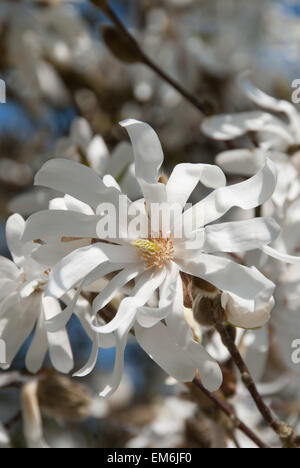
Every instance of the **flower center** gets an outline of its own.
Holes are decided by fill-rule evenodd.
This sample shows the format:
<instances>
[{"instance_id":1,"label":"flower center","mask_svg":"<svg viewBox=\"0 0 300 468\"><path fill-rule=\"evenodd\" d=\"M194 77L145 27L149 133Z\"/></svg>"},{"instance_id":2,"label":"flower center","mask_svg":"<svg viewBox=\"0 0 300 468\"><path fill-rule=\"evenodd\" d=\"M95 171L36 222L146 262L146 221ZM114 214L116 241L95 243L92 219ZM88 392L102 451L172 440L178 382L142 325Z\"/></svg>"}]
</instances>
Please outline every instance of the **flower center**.
<instances>
[{"instance_id":1,"label":"flower center","mask_svg":"<svg viewBox=\"0 0 300 468\"><path fill-rule=\"evenodd\" d=\"M150 238L148 239L141 239L134 242L133 241L133 245L139 249L139 253L146 264L146 268L150 269L155 267L162 268L166 262L171 261L174 255L174 249L173 242L168 238L156 238L154 239Z\"/></svg>"}]
</instances>

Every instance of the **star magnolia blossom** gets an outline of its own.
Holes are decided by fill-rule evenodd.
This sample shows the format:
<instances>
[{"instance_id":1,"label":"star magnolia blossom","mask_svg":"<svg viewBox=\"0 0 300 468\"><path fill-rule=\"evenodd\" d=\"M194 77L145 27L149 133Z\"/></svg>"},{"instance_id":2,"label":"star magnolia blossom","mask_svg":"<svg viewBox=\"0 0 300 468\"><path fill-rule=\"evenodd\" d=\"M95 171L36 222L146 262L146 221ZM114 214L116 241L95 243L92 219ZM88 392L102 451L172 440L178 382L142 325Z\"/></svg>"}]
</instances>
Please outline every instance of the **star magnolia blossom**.
<instances>
[{"instance_id":1,"label":"star magnolia blossom","mask_svg":"<svg viewBox=\"0 0 300 468\"><path fill-rule=\"evenodd\" d=\"M12 261L0 256L0 338L6 345L6 367L10 366L18 351L36 326L34 337L26 355L26 366L29 371L34 373L40 370L48 349L53 366L60 372L67 373L73 368L73 356L66 328L62 328L55 333L47 333L44 326L46 320L61 312L61 307L58 300L50 297L46 297L45 292L49 277L49 272L32 259L31 255L38 247L35 243L22 241L25 226L25 222L21 216L13 215L8 219L6 227L7 243L14 261Z\"/></svg>"},{"instance_id":2,"label":"star magnolia blossom","mask_svg":"<svg viewBox=\"0 0 300 468\"><path fill-rule=\"evenodd\" d=\"M239 137L249 132L257 132L259 139L259 148L267 150L273 150L281 152L289 152L293 150L299 149L300 141L300 115L295 107L289 102L273 98L257 88L248 80L247 75L241 75L239 82L242 89L250 100L259 106L272 112L283 113L288 118L287 122L269 113L262 111L253 111L215 116L205 119L202 125L202 129L205 134L219 140L231 140Z\"/></svg>"},{"instance_id":3,"label":"star magnolia blossom","mask_svg":"<svg viewBox=\"0 0 300 468\"><path fill-rule=\"evenodd\" d=\"M112 380L102 392L103 396L111 394L119 384L123 368L124 351L129 333L133 328L137 340L142 347L168 374L183 382L192 381L198 368L204 385L210 390L215 390L220 386L222 379L220 368L198 342L194 341L192 333L184 317L183 290L180 272L201 278L213 284L223 292L222 300L230 322L248 328L262 326L269 318L273 303L274 284L268 280L255 268L246 268L223 256L216 256L220 252L239 252L263 247L278 236L278 226L272 219L262 218L233 223L211 224L235 206L245 209L251 209L264 203L272 194L276 185L276 173L273 163L269 159L259 173L245 182L226 188L226 179L221 169L215 166L200 164L180 164L173 171L167 184L158 183L159 170L163 162L163 152L158 138L153 129L146 124L133 120L128 120L120 124L128 130L134 148L136 175L144 195L142 202L133 203L128 200L128 207L143 207L140 222L149 220L151 206L156 203L171 206L175 203L180 204L183 227L190 226L189 220L193 220L193 232L185 231L184 238L176 238L171 230L167 236L150 231L147 238L133 237L126 231L122 223L118 226L119 237L104 242L98 235L100 222L103 217L102 202L109 202L119 209L120 190L113 178L107 178L103 181L90 169L72 161L59 159L47 162L36 176L36 183L69 194L55 203L57 209L37 213L28 219L24 236L25 241L40 239L47 243L35 253L35 258L44 263L51 261L53 265L45 295L58 299L74 286L78 286L77 295L101 277L113 272L118 272L103 291L94 299L93 306L95 317L99 310L103 309L126 284L135 279L135 284L130 293L121 303L115 317L104 326L93 325L94 332L100 335L100 347L103 336L114 334L116 349L115 367ZM182 211L193 191L199 182L215 190L206 198L186 211ZM71 315L69 311L54 318L48 325L53 331L64 325ZM78 242L79 237L85 239L88 245L72 251L72 242ZM158 305L150 307L149 302L158 293ZM93 367L96 356L92 356L85 372ZM198 232L197 241L191 243L192 233ZM71 243L60 242L68 237ZM64 257L56 263L59 256Z\"/></svg>"}]
</instances>

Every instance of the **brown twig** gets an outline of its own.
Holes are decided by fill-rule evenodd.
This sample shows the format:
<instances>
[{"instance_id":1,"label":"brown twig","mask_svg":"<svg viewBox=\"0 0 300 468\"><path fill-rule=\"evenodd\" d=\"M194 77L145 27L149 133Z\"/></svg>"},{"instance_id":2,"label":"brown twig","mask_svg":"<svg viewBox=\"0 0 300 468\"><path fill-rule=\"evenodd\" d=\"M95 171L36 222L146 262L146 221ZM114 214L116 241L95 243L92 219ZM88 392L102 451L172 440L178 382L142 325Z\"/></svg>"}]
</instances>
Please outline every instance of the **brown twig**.
<instances>
[{"instance_id":1,"label":"brown twig","mask_svg":"<svg viewBox=\"0 0 300 468\"><path fill-rule=\"evenodd\" d=\"M229 332L224 324L217 324L216 329L219 333L224 344L227 348L231 355L242 376L242 380L252 397L265 422L266 422L268 426L272 428L275 433L280 437L283 442L293 437L293 430L291 427L275 418L270 409L264 402L251 375L247 366L242 357Z\"/></svg>"},{"instance_id":2,"label":"brown twig","mask_svg":"<svg viewBox=\"0 0 300 468\"><path fill-rule=\"evenodd\" d=\"M215 404L219 409L221 411L227 416L228 416L236 428L242 432L260 448L263 449L271 448L263 442L249 427L238 418L236 416L230 406L220 399L214 394L208 391L202 384L199 378L195 378L193 382L197 387L199 389L204 393L207 398Z\"/></svg>"},{"instance_id":3,"label":"brown twig","mask_svg":"<svg viewBox=\"0 0 300 468\"><path fill-rule=\"evenodd\" d=\"M2 426L8 431L21 419L22 415L21 411L20 411L15 415L8 421Z\"/></svg>"},{"instance_id":4,"label":"brown twig","mask_svg":"<svg viewBox=\"0 0 300 468\"><path fill-rule=\"evenodd\" d=\"M112 22L114 25L124 37L135 49L140 59L141 63L149 67L155 73L159 76L172 87L204 115L209 115L212 113L211 104L206 100L201 100L196 97L188 91L180 84L176 81L160 68L157 64L153 62L151 58L143 51L138 43L135 39L130 33L114 11L109 4L108 0L103 7L102 4L102 9L106 15ZM91 0L93 4L97 6L97 4L95 1Z\"/></svg>"}]
</instances>

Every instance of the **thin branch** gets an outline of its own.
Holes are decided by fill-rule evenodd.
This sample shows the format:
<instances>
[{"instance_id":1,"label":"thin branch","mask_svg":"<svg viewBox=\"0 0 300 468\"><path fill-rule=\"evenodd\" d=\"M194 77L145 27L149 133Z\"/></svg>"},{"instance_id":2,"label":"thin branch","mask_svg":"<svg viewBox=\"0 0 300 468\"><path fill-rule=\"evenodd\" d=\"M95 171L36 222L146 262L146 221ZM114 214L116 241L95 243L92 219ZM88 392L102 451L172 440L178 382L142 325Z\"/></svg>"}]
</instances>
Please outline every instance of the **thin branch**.
<instances>
[{"instance_id":1,"label":"thin branch","mask_svg":"<svg viewBox=\"0 0 300 468\"><path fill-rule=\"evenodd\" d=\"M2 426L8 431L20 420L22 416L22 412L20 411L15 415L8 421Z\"/></svg>"},{"instance_id":2,"label":"thin branch","mask_svg":"<svg viewBox=\"0 0 300 468\"><path fill-rule=\"evenodd\" d=\"M212 111L212 107L211 103L204 99L200 100L188 91L180 84L171 77L165 72L156 64L152 60L141 48L137 41L135 39L130 33L114 11L111 7L107 1L102 9L106 15L112 22L119 31L132 45L136 50L139 56L142 63L150 68L155 73L159 76L172 87L204 115L211 115Z\"/></svg>"},{"instance_id":3,"label":"thin branch","mask_svg":"<svg viewBox=\"0 0 300 468\"><path fill-rule=\"evenodd\" d=\"M263 442L251 429L236 416L230 406L220 399L214 394L210 392L204 387L199 379L195 378L193 382L196 387L202 391L209 400L213 402L219 409L221 411L227 416L228 416L233 423L235 427L245 434L248 438L254 442L259 448L264 449L271 448Z\"/></svg>"},{"instance_id":4,"label":"thin branch","mask_svg":"<svg viewBox=\"0 0 300 468\"><path fill-rule=\"evenodd\" d=\"M216 329L219 333L224 344L226 346L232 357L242 376L242 380L252 397L264 420L282 440L287 440L293 438L293 429L286 424L276 419L268 406L264 402L250 373L248 368L225 325L221 324L217 324Z\"/></svg>"}]
</instances>

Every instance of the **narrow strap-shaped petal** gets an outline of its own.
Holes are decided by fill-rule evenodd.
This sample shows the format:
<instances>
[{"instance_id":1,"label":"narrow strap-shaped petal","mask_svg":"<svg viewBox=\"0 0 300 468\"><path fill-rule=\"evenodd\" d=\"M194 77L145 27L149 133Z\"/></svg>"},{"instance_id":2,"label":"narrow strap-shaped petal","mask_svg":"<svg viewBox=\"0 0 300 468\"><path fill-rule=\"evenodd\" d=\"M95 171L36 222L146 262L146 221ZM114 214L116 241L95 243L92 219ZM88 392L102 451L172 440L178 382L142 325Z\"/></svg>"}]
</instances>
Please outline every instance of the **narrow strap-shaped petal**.
<instances>
[{"instance_id":1,"label":"narrow strap-shaped petal","mask_svg":"<svg viewBox=\"0 0 300 468\"><path fill-rule=\"evenodd\" d=\"M47 332L44 327L44 321L43 314L41 313L38 320L34 336L26 355L26 359L25 361L26 367L28 371L34 374L38 372L41 368L43 364L48 348Z\"/></svg>"},{"instance_id":2,"label":"narrow strap-shaped petal","mask_svg":"<svg viewBox=\"0 0 300 468\"><path fill-rule=\"evenodd\" d=\"M94 299L93 304L93 310L94 314L95 314L109 303L120 289L132 280L136 278L144 269L143 264L139 263L126 268L115 276L109 283L107 287Z\"/></svg>"},{"instance_id":3,"label":"narrow strap-shaped petal","mask_svg":"<svg viewBox=\"0 0 300 468\"><path fill-rule=\"evenodd\" d=\"M295 256L286 254L278 251L269 246L263 246L261 249L264 253L271 257L286 263L291 264L300 264L300 256Z\"/></svg>"},{"instance_id":4,"label":"narrow strap-shaped petal","mask_svg":"<svg viewBox=\"0 0 300 468\"><path fill-rule=\"evenodd\" d=\"M264 305L271 298L275 288L275 285L263 275L254 267L250 268L240 265L226 258L198 253L177 261L182 271L205 280L212 284L222 291L227 291L245 301L253 311L257 308Z\"/></svg>"},{"instance_id":5,"label":"narrow strap-shaped petal","mask_svg":"<svg viewBox=\"0 0 300 468\"><path fill-rule=\"evenodd\" d=\"M133 119L129 119L120 123L120 125L128 131L133 147L135 159L135 173L138 180L144 193L145 199L149 202L160 202L167 201L165 186L158 183L159 171L164 159L162 148L158 137L155 131L147 124Z\"/></svg>"},{"instance_id":6,"label":"narrow strap-shaped petal","mask_svg":"<svg viewBox=\"0 0 300 468\"><path fill-rule=\"evenodd\" d=\"M46 210L33 214L27 221L25 231L23 237L23 241L42 239L54 239L59 240L63 237L73 237L78 238L82 237L87 238L97 238L96 228L101 216L91 216L73 211L53 210Z\"/></svg>"},{"instance_id":7,"label":"narrow strap-shaped petal","mask_svg":"<svg viewBox=\"0 0 300 468\"><path fill-rule=\"evenodd\" d=\"M280 232L280 228L276 221L271 218L255 218L255 219L211 225L205 228L205 241L203 247L203 251L207 253L220 252L232 252L247 251L262 247L270 243L276 239Z\"/></svg>"},{"instance_id":8,"label":"narrow strap-shaped petal","mask_svg":"<svg viewBox=\"0 0 300 468\"><path fill-rule=\"evenodd\" d=\"M189 225L193 231L218 219L228 212L232 207L238 207L246 210L254 208L261 205L271 197L276 187L277 179L277 174L275 165L271 160L267 159L264 167L254 176L246 181L230 186L222 187L217 189L193 207L188 210L184 213L184 223Z\"/></svg>"},{"instance_id":9,"label":"narrow strap-shaped petal","mask_svg":"<svg viewBox=\"0 0 300 468\"><path fill-rule=\"evenodd\" d=\"M249 330L243 340L243 343L246 349L246 353L244 359L248 368L249 368L251 374L255 381L261 382L266 368L269 351L269 329L267 325L258 330Z\"/></svg>"},{"instance_id":10,"label":"narrow strap-shaped petal","mask_svg":"<svg viewBox=\"0 0 300 468\"><path fill-rule=\"evenodd\" d=\"M109 323L103 326L93 325L94 330L100 333L111 333L117 330L123 323L127 323L131 319L132 315L136 316L139 307L143 307L150 299L155 291L160 287L164 280L166 275L165 269L157 273L147 272L142 275L138 280L135 287L132 291L130 297L123 299L115 316Z\"/></svg>"},{"instance_id":11,"label":"narrow strap-shaped petal","mask_svg":"<svg viewBox=\"0 0 300 468\"><path fill-rule=\"evenodd\" d=\"M215 189L226 185L226 179L224 174L220 168L214 165L202 164L189 164L186 163L182 164L178 164L173 171L169 179L166 187L168 200L169 203L178 203L183 207L184 207L193 191L199 182L200 182L207 187Z\"/></svg>"},{"instance_id":12,"label":"narrow strap-shaped petal","mask_svg":"<svg viewBox=\"0 0 300 468\"><path fill-rule=\"evenodd\" d=\"M124 365L124 353L127 342L128 335L135 321L135 311L128 321L123 323L118 329L115 334L116 344L116 351L115 362L112 376L109 382L105 387L100 393L100 397L108 397L112 395L116 391L120 384L123 375Z\"/></svg>"},{"instance_id":13,"label":"narrow strap-shaped petal","mask_svg":"<svg viewBox=\"0 0 300 468\"><path fill-rule=\"evenodd\" d=\"M93 332L92 349L88 360L84 366L73 374L73 377L80 377L80 378L84 377L88 375L92 372L96 365L98 357L99 349L100 339L99 335L95 332Z\"/></svg>"},{"instance_id":14,"label":"narrow strap-shaped petal","mask_svg":"<svg viewBox=\"0 0 300 468\"><path fill-rule=\"evenodd\" d=\"M107 188L95 172L87 167L71 160L61 159L52 159L44 164L44 165L37 174L35 178L35 185L40 185L48 187L63 193L69 194L94 208L96 208L99 204L110 200L112 195L115 191L115 189Z\"/></svg>"},{"instance_id":15,"label":"narrow strap-shaped petal","mask_svg":"<svg viewBox=\"0 0 300 468\"><path fill-rule=\"evenodd\" d=\"M223 169L225 173L230 174L242 176L246 176L250 177L254 175L264 166L266 158L269 154L265 151L260 149L237 149L220 153L216 158L216 163Z\"/></svg>"},{"instance_id":16,"label":"narrow strap-shaped petal","mask_svg":"<svg viewBox=\"0 0 300 468\"><path fill-rule=\"evenodd\" d=\"M263 131L267 131L276 135L280 135L287 143L292 143L293 140L289 132L286 124L276 117L268 113L260 111L251 111L235 114L224 114L206 118L203 122L202 127L203 133L215 139L225 141L234 139L243 135L251 131L259 132Z\"/></svg>"},{"instance_id":17,"label":"narrow strap-shaped petal","mask_svg":"<svg viewBox=\"0 0 300 468\"><path fill-rule=\"evenodd\" d=\"M16 280L20 274L21 270L10 260L5 257L0 257L0 278L7 279L14 281L16 281Z\"/></svg>"},{"instance_id":18,"label":"narrow strap-shaped petal","mask_svg":"<svg viewBox=\"0 0 300 468\"><path fill-rule=\"evenodd\" d=\"M54 267L50 276L46 292L47 295L54 297L59 298L91 272L100 265L108 261L112 263L135 263L139 260L136 251L135 247L127 247L98 243L91 246L81 248L73 252L63 259Z\"/></svg>"},{"instance_id":19,"label":"narrow strap-shaped petal","mask_svg":"<svg viewBox=\"0 0 300 468\"><path fill-rule=\"evenodd\" d=\"M190 382L194 379L196 372L196 367L190 358L176 343L176 342L168 332L167 328L161 321L151 328L145 328L136 323L134 328L137 341L142 348L166 373L181 382Z\"/></svg>"},{"instance_id":20,"label":"narrow strap-shaped petal","mask_svg":"<svg viewBox=\"0 0 300 468\"><path fill-rule=\"evenodd\" d=\"M47 336L49 348L49 353L51 361L54 367L60 372L67 374L71 371L74 365L73 355L69 338L67 330L63 328L58 331L53 333L47 333ZM61 308L59 302L55 299L48 297L44 297L42 298L44 314L46 320L50 320L53 316L57 316L61 312Z\"/></svg>"},{"instance_id":21,"label":"narrow strap-shaped petal","mask_svg":"<svg viewBox=\"0 0 300 468\"><path fill-rule=\"evenodd\" d=\"M6 344L6 363L8 368L11 365L16 355L23 344L33 330L36 322L41 312L41 294L36 294L22 300L20 300L14 295L11 296L11 301L6 301L6 307L1 311L0 324L0 337Z\"/></svg>"},{"instance_id":22,"label":"narrow strap-shaped petal","mask_svg":"<svg viewBox=\"0 0 300 468\"><path fill-rule=\"evenodd\" d=\"M279 112L284 112L288 117L290 121L294 134L299 141L300 116L297 110L294 105L289 102L282 100L275 99L275 98L268 95L264 92L254 86L250 81L247 74L240 75L239 83L241 87L250 100L262 107L269 110Z\"/></svg>"},{"instance_id":23,"label":"narrow strap-shaped petal","mask_svg":"<svg viewBox=\"0 0 300 468\"><path fill-rule=\"evenodd\" d=\"M6 238L8 247L12 255L14 261L17 266L21 266L24 261L24 257L26 257L31 254L31 253L35 247L34 243L30 242L24 243L23 236L25 228L25 222L23 218L19 214L14 214L8 218L6 225Z\"/></svg>"}]
</instances>

